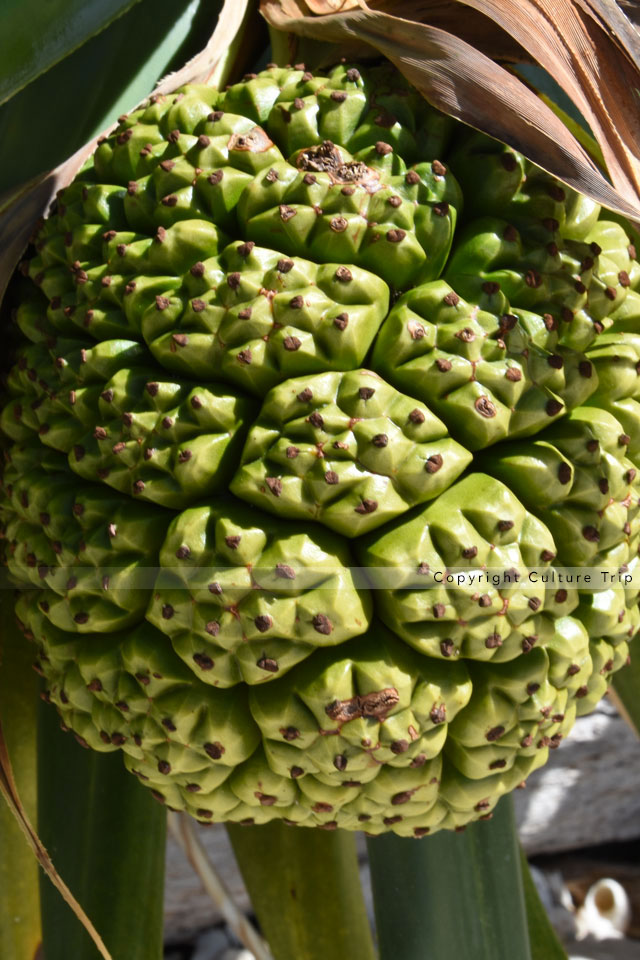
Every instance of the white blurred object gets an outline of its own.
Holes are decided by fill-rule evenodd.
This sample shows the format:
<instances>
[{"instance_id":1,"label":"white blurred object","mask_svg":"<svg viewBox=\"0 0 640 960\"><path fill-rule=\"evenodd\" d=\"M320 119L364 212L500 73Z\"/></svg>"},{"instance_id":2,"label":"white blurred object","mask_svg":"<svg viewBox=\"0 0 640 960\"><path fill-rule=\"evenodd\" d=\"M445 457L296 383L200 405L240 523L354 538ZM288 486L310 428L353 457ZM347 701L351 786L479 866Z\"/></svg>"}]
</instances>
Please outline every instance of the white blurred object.
<instances>
[{"instance_id":1,"label":"white blurred object","mask_svg":"<svg viewBox=\"0 0 640 960\"><path fill-rule=\"evenodd\" d=\"M576 929L575 936L577 940L583 940L588 937L598 940L623 939L630 922L631 910L628 895L620 883L610 878L603 878L592 885L587 892L584 903L575 913Z\"/></svg>"},{"instance_id":2,"label":"white blurred object","mask_svg":"<svg viewBox=\"0 0 640 960\"><path fill-rule=\"evenodd\" d=\"M245 949L238 949L232 948L227 950L215 960L255 960L255 957L253 953Z\"/></svg>"}]
</instances>

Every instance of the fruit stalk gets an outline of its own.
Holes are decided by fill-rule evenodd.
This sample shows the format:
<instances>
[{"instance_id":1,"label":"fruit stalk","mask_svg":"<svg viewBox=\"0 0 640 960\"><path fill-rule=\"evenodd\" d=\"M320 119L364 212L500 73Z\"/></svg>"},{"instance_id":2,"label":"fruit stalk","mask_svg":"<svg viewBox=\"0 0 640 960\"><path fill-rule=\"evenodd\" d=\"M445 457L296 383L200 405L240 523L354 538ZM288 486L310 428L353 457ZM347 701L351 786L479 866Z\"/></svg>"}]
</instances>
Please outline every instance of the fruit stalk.
<instances>
[{"instance_id":1,"label":"fruit stalk","mask_svg":"<svg viewBox=\"0 0 640 960\"><path fill-rule=\"evenodd\" d=\"M275 960L322 960L329 956L339 960L374 960L375 955L360 883L358 864L354 837L345 831L330 832L290 827L278 822L257 827L228 824L227 830L258 921L271 947Z\"/></svg>"}]
</instances>

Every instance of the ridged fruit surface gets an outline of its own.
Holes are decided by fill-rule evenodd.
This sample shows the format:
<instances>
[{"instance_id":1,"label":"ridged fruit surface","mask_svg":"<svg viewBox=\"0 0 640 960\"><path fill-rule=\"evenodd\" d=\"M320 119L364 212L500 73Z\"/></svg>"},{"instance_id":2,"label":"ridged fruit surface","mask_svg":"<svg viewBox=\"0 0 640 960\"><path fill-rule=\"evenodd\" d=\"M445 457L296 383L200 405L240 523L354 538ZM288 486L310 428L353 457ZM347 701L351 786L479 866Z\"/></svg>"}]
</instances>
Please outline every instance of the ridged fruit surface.
<instances>
[{"instance_id":1,"label":"ridged fruit surface","mask_svg":"<svg viewBox=\"0 0 640 960\"><path fill-rule=\"evenodd\" d=\"M640 536L640 267L625 231L599 208L517 154L436 112L389 66L339 65L325 74L272 66L224 90L195 86L151 99L119 123L56 202L21 269L31 283L15 315L20 334L0 422L6 439L1 512L9 577L23 589L16 612L64 727L90 749L122 752L126 766L164 803L204 822L265 822L421 836L489 817L499 797L523 783L605 691L611 674L625 664L639 621L637 592L615 578L637 571ZM597 567L612 577L605 590L553 581L564 567Z\"/></svg>"}]
</instances>

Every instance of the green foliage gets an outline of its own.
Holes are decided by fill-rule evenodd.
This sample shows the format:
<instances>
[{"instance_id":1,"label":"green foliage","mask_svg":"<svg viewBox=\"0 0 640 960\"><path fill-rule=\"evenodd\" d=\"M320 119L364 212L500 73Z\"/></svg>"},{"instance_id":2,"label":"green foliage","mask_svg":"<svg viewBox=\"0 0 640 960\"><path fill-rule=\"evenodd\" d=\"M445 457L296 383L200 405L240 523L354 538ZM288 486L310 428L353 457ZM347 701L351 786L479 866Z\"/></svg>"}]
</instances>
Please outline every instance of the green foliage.
<instances>
[{"instance_id":1,"label":"green foliage","mask_svg":"<svg viewBox=\"0 0 640 960\"><path fill-rule=\"evenodd\" d=\"M62 734L55 714L43 704L38 720L38 827L41 838L59 872L95 926L115 960L161 960L163 945L163 908L166 812L124 769L118 758L82 749L70 733ZM80 923L43 873L41 883L43 941L46 949L46 960L97 960L99 953Z\"/></svg>"},{"instance_id":2,"label":"green foliage","mask_svg":"<svg viewBox=\"0 0 640 960\"><path fill-rule=\"evenodd\" d=\"M3 169L0 181L0 193L7 191L62 162L146 96L163 76L179 67L199 50L214 27L222 0L139 0L133 5L121 1L116 6L132 8L96 36L83 35L79 46L58 62L53 61L44 72L0 106L0 135L3 145ZM23 2L15 4L24 23L29 23ZM33 0L38 12L51 7ZM101 4L81 3L84 9L100 8Z\"/></svg>"},{"instance_id":3,"label":"green foliage","mask_svg":"<svg viewBox=\"0 0 640 960\"><path fill-rule=\"evenodd\" d=\"M381 960L437 960L444 957L454 957L458 960L531 960L524 894L512 801L505 797L496 809L491 822L472 824L463 834L443 832L420 843L388 834L368 841L378 938Z\"/></svg>"},{"instance_id":4,"label":"green foliage","mask_svg":"<svg viewBox=\"0 0 640 960\"><path fill-rule=\"evenodd\" d=\"M13 613L14 599L11 590L3 589L0 593L0 617L2 621L2 633L0 637L0 718L2 730L13 766L17 789L29 820L36 826L36 721L39 681L32 669L33 650L18 630ZM0 793L0 950L0 956L12 960L32 960L40 940L40 919L37 863L24 835Z\"/></svg>"},{"instance_id":5,"label":"green foliage","mask_svg":"<svg viewBox=\"0 0 640 960\"><path fill-rule=\"evenodd\" d=\"M82 0L49 0L44 4L36 0L8 0L3 6L2 43L0 47L0 102L4 102L35 78L66 57L134 4L137 0L103 0L99 3L87 3ZM39 29L33 29L36 22Z\"/></svg>"}]
</instances>

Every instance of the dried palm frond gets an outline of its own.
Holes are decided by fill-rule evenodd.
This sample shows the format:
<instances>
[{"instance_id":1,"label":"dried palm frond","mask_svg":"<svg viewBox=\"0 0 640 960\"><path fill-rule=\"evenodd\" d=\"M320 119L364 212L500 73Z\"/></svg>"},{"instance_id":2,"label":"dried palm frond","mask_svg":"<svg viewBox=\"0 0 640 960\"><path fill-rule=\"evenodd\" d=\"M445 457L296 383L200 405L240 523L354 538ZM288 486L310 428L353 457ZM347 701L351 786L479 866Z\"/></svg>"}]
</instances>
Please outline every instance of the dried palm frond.
<instances>
[{"instance_id":1,"label":"dried palm frond","mask_svg":"<svg viewBox=\"0 0 640 960\"><path fill-rule=\"evenodd\" d=\"M614 0L441 0L330 0L261 0L261 11L272 27L305 37L337 44L364 43L393 62L435 107L512 146L555 176L609 208L637 221L640 216L640 68L640 36ZM554 78L589 124L607 165L602 171L550 107L505 66L504 62L536 62Z\"/></svg>"}]
</instances>

